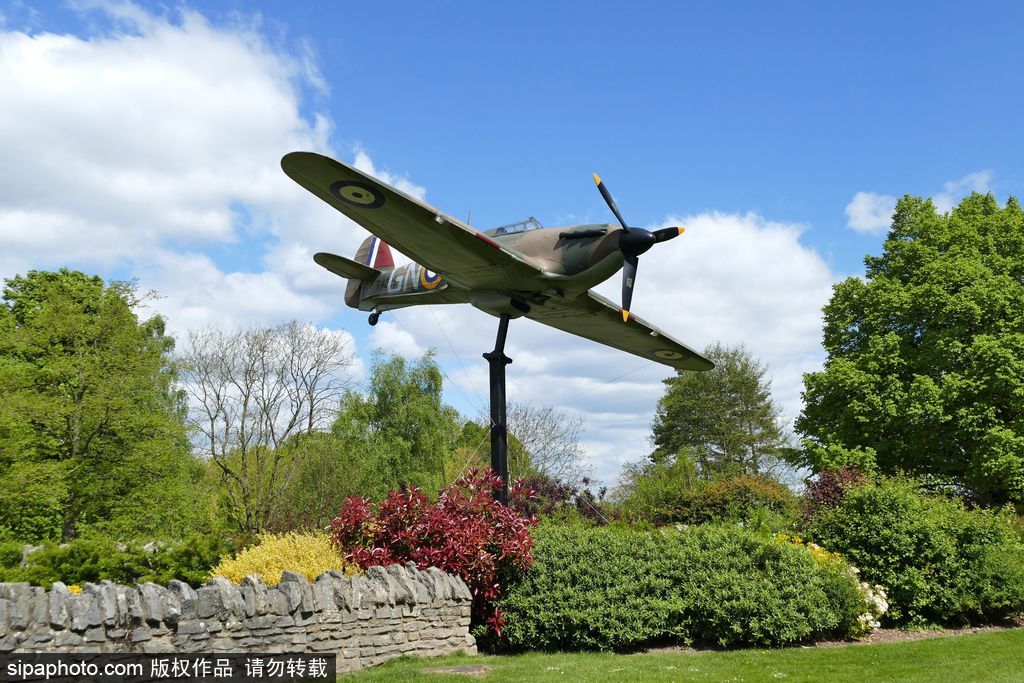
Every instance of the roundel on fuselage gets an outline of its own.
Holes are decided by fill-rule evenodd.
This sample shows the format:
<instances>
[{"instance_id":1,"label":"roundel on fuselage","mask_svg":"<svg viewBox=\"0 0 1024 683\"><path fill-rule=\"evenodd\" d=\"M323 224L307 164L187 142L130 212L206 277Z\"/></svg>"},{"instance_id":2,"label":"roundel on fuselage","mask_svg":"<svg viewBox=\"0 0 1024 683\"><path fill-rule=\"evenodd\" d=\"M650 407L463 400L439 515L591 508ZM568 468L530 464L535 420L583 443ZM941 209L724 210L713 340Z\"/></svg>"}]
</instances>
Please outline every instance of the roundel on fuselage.
<instances>
[{"instance_id":1,"label":"roundel on fuselage","mask_svg":"<svg viewBox=\"0 0 1024 683\"><path fill-rule=\"evenodd\" d=\"M329 190L334 197L347 204L366 209L376 209L383 205L385 201L383 194L368 184L357 181L349 181L338 181L330 185Z\"/></svg>"},{"instance_id":2,"label":"roundel on fuselage","mask_svg":"<svg viewBox=\"0 0 1024 683\"><path fill-rule=\"evenodd\" d=\"M420 271L420 284L426 289L435 289L440 283L442 278L441 275L435 273L421 266Z\"/></svg>"}]
</instances>

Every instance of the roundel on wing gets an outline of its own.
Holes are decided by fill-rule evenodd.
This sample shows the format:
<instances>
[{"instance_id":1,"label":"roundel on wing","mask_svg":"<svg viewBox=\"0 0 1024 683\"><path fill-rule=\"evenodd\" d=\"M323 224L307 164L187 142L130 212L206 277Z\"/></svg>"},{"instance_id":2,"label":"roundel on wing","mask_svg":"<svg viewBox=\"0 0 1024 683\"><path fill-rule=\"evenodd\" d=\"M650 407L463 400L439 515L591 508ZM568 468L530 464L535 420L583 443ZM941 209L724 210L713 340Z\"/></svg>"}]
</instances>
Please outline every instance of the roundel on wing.
<instances>
[{"instance_id":1,"label":"roundel on wing","mask_svg":"<svg viewBox=\"0 0 1024 683\"><path fill-rule=\"evenodd\" d=\"M659 358L669 360L675 360L683 358L683 354L677 351L673 350L655 350L654 355Z\"/></svg>"},{"instance_id":2,"label":"roundel on wing","mask_svg":"<svg viewBox=\"0 0 1024 683\"><path fill-rule=\"evenodd\" d=\"M377 209L386 202L382 193L368 184L357 181L338 181L330 185L329 190L334 197L347 204L366 209Z\"/></svg>"},{"instance_id":3,"label":"roundel on wing","mask_svg":"<svg viewBox=\"0 0 1024 683\"><path fill-rule=\"evenodd\" d=\"M427 289L435 289L441 281L441 275L422 267L420 268L420 282L423 287Z\"/></svg>"}]
</instances>

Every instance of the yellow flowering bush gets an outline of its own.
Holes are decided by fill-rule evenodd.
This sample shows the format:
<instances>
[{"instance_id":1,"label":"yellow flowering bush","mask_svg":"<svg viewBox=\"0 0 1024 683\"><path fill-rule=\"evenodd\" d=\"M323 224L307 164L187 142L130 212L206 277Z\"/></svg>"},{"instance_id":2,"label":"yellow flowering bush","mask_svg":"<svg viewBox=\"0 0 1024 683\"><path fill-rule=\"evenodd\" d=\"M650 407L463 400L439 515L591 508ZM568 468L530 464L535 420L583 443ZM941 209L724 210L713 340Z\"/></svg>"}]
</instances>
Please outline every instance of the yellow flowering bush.
<instances>
[{"instance_id":1,"label":"yellow flowering bush","mask_svg":"<svg viewBox=\"0 0 1024 683\"><path fill-rule=\"evenodd\" d=\"M854 637L862 637L868 635L874 630L880 627L880 618L888 609L888 599L884 588L879 584L872 585L860 580L860 572L858 568L847 564L843 559L840 553L829 551L813 542L806 541L797 535L791 535L784 533L778 533L775 537L778 541L792 545L805 547L818 562L845 567L846 571L857 585L860 594L865 606L865 611L859 615L856 623L849 634Z\"/></svg>"},{"instance_id":2,"label":"yellow flowering bush","mask_svg":"<svg viewBox=\"0 0 1024 683\"><path fill-rule=\"evenodd\" d=\"M234 557L224 556L211 571L210 577L223 576L235 583L240 583L242 579L251 574L259 574L267 585L276 585L280 581L283 571L289 570L305 575L311 582L323 572L333 569L341 571L347 576L358 574L360 570L357 566L347 563L326 534L317 532L302 533L292 532L284 534L261 534L258 543L237 553Z\"/></svg>"}]
</instances>

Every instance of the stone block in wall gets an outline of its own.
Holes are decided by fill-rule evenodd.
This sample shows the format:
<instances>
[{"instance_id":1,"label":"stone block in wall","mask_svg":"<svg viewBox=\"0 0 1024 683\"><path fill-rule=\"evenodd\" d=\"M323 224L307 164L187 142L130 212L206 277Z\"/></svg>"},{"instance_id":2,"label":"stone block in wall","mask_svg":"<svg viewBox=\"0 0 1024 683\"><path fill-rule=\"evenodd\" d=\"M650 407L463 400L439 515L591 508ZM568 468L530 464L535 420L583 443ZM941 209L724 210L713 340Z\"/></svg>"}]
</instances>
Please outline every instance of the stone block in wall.
<instances>
[{"instance_id":1,"label":"stone block in wall","mask_svg":"<svg viewBox=\"0 0 1024 683\"><path fill-rule=\"evenodd\" d=\"M0 597L0 639L6 636L8 632L9 616L9 601L5 598Z\"/></svg>"},{"instance_id":2,"label":"stone block in wall","mask_svg":"<svg viewBox=\"0 0 1024 683\"><path fill-rule=\"evenodd\" d=\"M434 585L435 589L433 596L436 601L440 601L453 598L454 592L448 574L435 567L429 567L426 571Z\"/></svg>"},{"instance_id":3,"label":"stone block in wall","mask_svg":"<svg viewBox=\"0 0 1024 683\"><path fill-rule=\"evenodd\" d=\"M112 627L121 623L117 603L117 595L115 585L110 581L105 580L98 584L87 582L82 588L82 594L89 595L96 601L102 622L106 625Z\"/></svg>"},{"instance_id":4,"label":"stone block in wall","mask_svg":"<svg viewBox=\"0 0 1024 683\"><path fill-rule=\"evenodd\" d=\"M389 603L397 605L416 605L416 600L415 592L412 585L412 581L408 569L404 566L395 564L387 567L386 572L391 579L392 595Z\"/></svg>"},{"instance_id":5,"label":"stone block in wall","mask_svg":"<svg viewBox=\"0 0 1024 683\"><path fill-rule=\"evenodd\" d=\"M290 612L299 611L305 613L312 613L316 607L312 588L309 581L305 575L296 572L285 570L282 575L277 588L286 594Z\"/></svg>"},{"instance_id":6,"label":"stone block in wall","mask_svg":"<svg viewBox=\"0 0 1024 683\"><path fill-rule=\"evenodd\" d=\"M153 583L148 582L139 585L138 590L140 598L140 604L143 614L143 621L151 625L159 625L163 620L163 594L167 590Z\"/></svg>"},{"instance_id":7,"label":"stone block in wall","mask_svg":"<svg viewBox=\"0 0 1024 683\"><path fill-rule=\"evenodd\" d=\"M290 615L289 602L286 595L275 587L268 590L266 595L267 609L268 615L281 616L286 616Z\"/></svg>"},{"instance_id":8,"label":"stone block in wall","mask_svg":"<svg viewBox=\"0 0 1024 683\"><path fill-rule=\"evenodd\" d=\"M135 626L140 625L144 622L145 616L142 604L142 599L136 587L117 586L116 589L119 595L119 608L122 601L125 606L125 613L127 616L123 623L127 626Z\"/></svg>"},{"instance_id":9,"label":"stone block in wall","mask_svg":"<svg viewBox=\"0 0 1024 683\"><path fill-rule=\"evenodd\" d=\"M239 587L223 576L218 576L211 579L205 586L213 586L218 594L220 608L217 613L218 618L224 621L232 619L240 621L246 617L246 606L241 594Z\"/></svg>"},{"instance_id":10,"label":"stone block in wall","mask_svg":"<svg viewBox=\"0 0 1024 683\"><path fill-rule=\"evenodd\" d=\"M412 577L416 580L417 598L418 604L430 604L435 602L438 598L439 587L429 572L425 571L416 570ZM441 590L442 595L444 590Z\"/></svg>"},{"instance_id":11,"label":"stone block in wall","mask_svg":"<svg viewBox=\"0 0 1024 683\"><path fill-rule=\"evenodd\" d=\"M338 605L335 598L335 588L336 578L330 573L326 572L317 577L312 586L312 590L314 599L315 611L320 612L334 612L338 610Z\"/></svg>"},{"instance_id":12,"label":"stone block in wall","mask_svg":"<svg viewBox=\"0 0 1024 683\"><path fill-rule=\"evenodd\" d=\"M244 578L240 585L241 593L246 605L246 616L251 617L258 617L266 615L268 610L267 599L267 593L268 589L260 574L253 574Z\"/></svg>"},{"instance_id":13,"label":"stone block in wall","mask_svg":"<svg viewBox=\"0 0 1024 683\"><path fill-rule=\"evenodd\" d=\"M82 594L70 596L67 601L67 605L70 618L70 629L80 633L91 627L102 625L102 618L97 600L94 595L83 590Z\"/></svg>"},{"instance_id":14,"label":"stone block in wall","mask_svg":"<svg viewBox=\"0 0 1024 683\"><path fill-rule=\"evenodd\" d=\"M196 591L186 583L178 580L171 580L168 585L168 590L177 597L180 609L181 619L193 619L197 617L197 610L196 606L198 597Z\"/></svg>"},{"instance_id":15,"label":"stone block in wall","mask_svg":"<svg viewBox=\"0 0 1024 683\"><path fill-rule=\"evenodd\" d=\"M67 626L68 614L66 602L71 593L67 587L63 582L57 581L53 583L48 595L48 603L47 618L50 628L54 630L62 630Z\"/></svg>"},{"instance_id":16,"label":"stone block in wall","mask_svg":"<svg viewBox=\"0 0 1024 683\"><path fill-rule=\"evenodd\" d=\"M11 630L24 631L28 626L31 615L30 605L31 589L30 584L24 582L0 584L0 599L7 599L8 623Z\"/></svg>"},{"instance_id":17,"label":"stone block in wall","mask_svg":"<svg viewBox=\"0 0 1024 683\"><path fill-rule=\"evenodd\" d=\"M352 610L358 608L353 599L352 583L350 578L345 576L340 572L336 570L330 570L324 573L332 577L335 593L334 597L335 603L340 610Z\"/></svg>"}]
</instances>

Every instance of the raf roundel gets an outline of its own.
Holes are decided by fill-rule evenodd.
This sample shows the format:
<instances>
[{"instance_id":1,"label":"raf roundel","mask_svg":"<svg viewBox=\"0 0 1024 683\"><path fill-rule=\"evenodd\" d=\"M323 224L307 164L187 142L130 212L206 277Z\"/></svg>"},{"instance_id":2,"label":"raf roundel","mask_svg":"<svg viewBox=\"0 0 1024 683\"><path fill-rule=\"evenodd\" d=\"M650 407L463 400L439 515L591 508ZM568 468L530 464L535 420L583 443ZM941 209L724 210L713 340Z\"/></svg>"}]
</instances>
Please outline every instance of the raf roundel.
<instances>
[{"instance_id":1,"label":"raf roundel","mask_svg":"<svg viewBox=\"0 0 1024 683\"><path fill-rule=\"evenodd\" d=\"M420 284L426 289L431 290L437 287L441 281L441 276L421 266L420 271Z\"/></svg>"},{"instance_id":2,"label":"raf roundel","mask_svg":"<svg viewBox=\"0 0 1024 683\"><path fill-rule=\"evenodd\" d=\"M376 209L383 205L385 201L383 194L368 184L356 181L338 181L330 185L329 190L334 197L345 203L359 208L370 209Z\"/></svg>"},{"instance_id":3,"label":"raf roundel","mask_svg":"<svg viewBox=\"0 0 1024 683\"><path fill-rule=\"evenodd\" d=\"M683 354L677 351L671 350L657 350L653 352L655 356L662 359L673 360L681 359L683 356Z\"/></svg>"}]
</instances>

